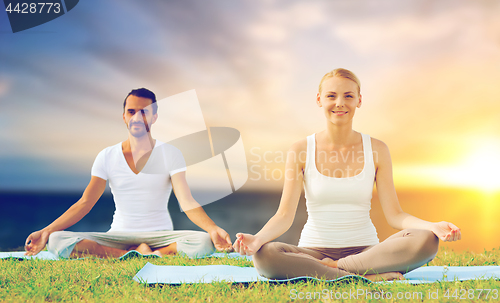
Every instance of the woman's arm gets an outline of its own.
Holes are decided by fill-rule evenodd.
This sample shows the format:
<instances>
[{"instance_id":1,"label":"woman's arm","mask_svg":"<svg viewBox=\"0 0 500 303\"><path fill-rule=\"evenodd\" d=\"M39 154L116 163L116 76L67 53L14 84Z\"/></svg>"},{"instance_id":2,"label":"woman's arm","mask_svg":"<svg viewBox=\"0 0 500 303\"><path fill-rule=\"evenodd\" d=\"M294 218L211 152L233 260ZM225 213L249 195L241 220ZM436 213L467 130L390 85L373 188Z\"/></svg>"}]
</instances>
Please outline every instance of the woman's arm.
<instances>
[{"instance_id":1,"label":"woman's arm","mask_svg":"<svg viewBox=\"0 0 500 303\"><path fill-rule=\"evenodd\" d=\"M262 245L275 239L287 231L293 223L295 216L303 184L303 172L305 165L307 143L306 138L294 144L287 153L287 157L285 169L285 179L283 191L278 210L275 214L256 235L245 234L241 233L237 234L237 239L233 246L236 251L243 255L252 255L258 251Z\"/></svg>"},{"instance_id":2,"label":"woman's arm","mask_svg":"<svg viewBox=\"0 0 500 303\"><path fill-rule=\"evenodd\" d=\"M410 228L432 230L442 241L455 241L461 239L460 229L451 223L447 222L440 222L434 223L422 220L404 212L399 203L393 181L392 162L389 150L386 144L379 140L372 139L373 152L376 171L376 183L379 199L385 216L390 226L396 229L401 230Z\"/></svg>"}]
</instances>

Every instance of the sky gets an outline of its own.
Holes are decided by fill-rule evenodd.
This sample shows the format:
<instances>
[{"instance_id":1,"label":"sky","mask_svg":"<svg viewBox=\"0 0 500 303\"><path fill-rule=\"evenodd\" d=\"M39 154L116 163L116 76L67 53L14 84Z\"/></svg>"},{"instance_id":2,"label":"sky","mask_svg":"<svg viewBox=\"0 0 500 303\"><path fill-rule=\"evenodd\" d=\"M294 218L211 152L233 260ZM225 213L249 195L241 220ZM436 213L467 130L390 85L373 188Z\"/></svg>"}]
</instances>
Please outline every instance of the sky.
<instances>
[{"instance_id":1,"label":"sky","mask_svg":"<svg viewBox=\"0 0 500 303\"><path fill-rule=\"evenodd\" d=\"M43 25L13 34L4 11L0 15L0 190L83 190L90 177L90 169L98 152L127 138L127 131L122 120L123 97L133 88L148 87L161 99L195 89L206 127L232 127L240 132L249 170L248 180L243 188L251 190L280 189L283 183L280 172L284 169L284 154L293 143L325 128L325 118L315 102L319 81L326 72L338 67L351 69L361 80L362 107L357 109L353 129L383 141L389 146L393 163L395 182L398 188L468 187L491 191L500 190L500 181L495 172L500 170L500 85L500 2L479 0L409 1L386 0L378 1L179 1L85 0L65 15Z\"/></svg>"}]
</instances>

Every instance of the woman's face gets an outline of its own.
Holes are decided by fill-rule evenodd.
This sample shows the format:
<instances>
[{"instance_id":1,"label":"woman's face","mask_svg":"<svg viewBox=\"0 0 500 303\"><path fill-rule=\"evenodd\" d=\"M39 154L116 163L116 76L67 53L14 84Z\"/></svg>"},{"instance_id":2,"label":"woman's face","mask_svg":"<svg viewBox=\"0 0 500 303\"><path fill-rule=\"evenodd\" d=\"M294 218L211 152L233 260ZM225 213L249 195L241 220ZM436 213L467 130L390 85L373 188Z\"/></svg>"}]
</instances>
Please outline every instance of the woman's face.
<instances>
[{"instance_id":1,"label":"woman's face","mask_svg":"<svg viewBox=\"0 0 500 303\"><path fill-rule=\"evenodd\" d=\"M326 118L334 124L344 124L352 120L355 110L361 106L361 96L358 92L358 85L353 81L345 78L337 77L332 77L323 81L322 86L322 91L317 93L317 105L323 108Z\"/></svg>"}]
</instances>

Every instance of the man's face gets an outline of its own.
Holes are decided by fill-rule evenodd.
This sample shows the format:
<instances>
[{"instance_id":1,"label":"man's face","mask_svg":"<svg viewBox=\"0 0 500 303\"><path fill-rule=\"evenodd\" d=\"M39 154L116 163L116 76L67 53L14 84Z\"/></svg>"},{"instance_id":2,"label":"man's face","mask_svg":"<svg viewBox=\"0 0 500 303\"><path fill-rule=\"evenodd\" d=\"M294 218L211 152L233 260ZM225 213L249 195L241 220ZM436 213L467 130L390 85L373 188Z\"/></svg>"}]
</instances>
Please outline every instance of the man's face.
<instances>
[{"instance_id":1,"label":"man's face","mask_svg":"<svg viewBox=\"0 0 500 303\"><path fill-rule=\"evenodd\" d=\"M152 100L148 98L139 97L131 95L127 97L125 109L123 114L123 118L131 135L135 137L141 137L145 135L150 131L151 125L155 122L157 118L157 114L153 115L152 106Z\"/></svg>"}]
</instances>

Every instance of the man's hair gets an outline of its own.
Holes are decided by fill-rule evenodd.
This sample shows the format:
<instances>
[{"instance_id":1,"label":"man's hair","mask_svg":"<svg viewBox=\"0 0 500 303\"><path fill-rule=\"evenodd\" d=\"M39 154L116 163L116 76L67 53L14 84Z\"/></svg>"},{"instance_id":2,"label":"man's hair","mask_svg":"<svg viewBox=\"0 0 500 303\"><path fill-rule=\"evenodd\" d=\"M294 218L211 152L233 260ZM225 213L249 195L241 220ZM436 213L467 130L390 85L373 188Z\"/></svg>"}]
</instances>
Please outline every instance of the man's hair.
<instances>
[{"instance_id":1,"label":"man's hair","mask_svg":"<svg viewBox=\"0 0 500 303\"><path fill-rule=\"evenodd\" d=\"M157 103L155 94L151 91L145 88L138 88L140 89L135 89L130 92L129 92L124 101L123 106L124 112L125 110L127 97L131 95L138 97L148 98L148 99L152 100L152 106L153 114L157 114Z\"/></svg>"}]
</instances>

